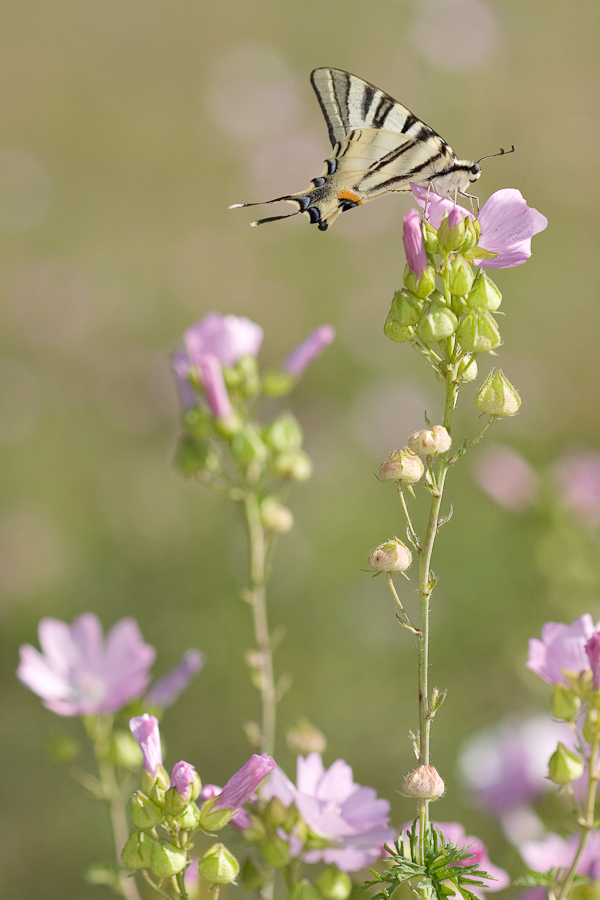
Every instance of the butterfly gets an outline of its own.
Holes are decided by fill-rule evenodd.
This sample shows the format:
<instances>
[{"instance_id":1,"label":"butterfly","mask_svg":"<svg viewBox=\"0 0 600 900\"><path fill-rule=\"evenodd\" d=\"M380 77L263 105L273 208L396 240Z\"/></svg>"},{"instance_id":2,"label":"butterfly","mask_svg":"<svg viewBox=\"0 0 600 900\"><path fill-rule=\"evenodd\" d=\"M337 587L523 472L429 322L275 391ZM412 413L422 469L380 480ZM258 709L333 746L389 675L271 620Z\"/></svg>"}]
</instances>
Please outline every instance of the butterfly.
<instances>
[{"instance_id":1,"label":"butterfly","mask_svg":"<svg viewBox=\"0 0 600 900\"><path fill-rule=\"evenodd\" d=\"M423 186L442 196L455 198L459 194L471 198L466 190L481 174L480 161L460 160L443 138L392 97L368 82L348 72L332 68L317 68L311 74L311 81L326 121L333 150L320 175L314 179L307 190L269 200L263 203L287 201L297 205L299 209L294 213L261 219L250 224L254 226L303 213L324 232L341 213L388 193L408 191L411 183ZM261 205L256 203L232 204L229 209Z\"/></svg>"}]
</instances>

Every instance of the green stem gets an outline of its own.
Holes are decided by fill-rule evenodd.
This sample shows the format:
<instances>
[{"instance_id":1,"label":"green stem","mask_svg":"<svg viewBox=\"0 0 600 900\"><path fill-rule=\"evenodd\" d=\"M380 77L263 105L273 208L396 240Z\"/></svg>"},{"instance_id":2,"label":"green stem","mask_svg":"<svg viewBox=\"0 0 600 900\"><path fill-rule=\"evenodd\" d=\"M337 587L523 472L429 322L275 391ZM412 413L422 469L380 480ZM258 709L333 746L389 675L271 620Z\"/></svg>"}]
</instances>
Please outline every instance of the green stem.
<instances>
[{"instance_id":1,"label":"green stem","mask_svg":"<svg viewBox=\"0 0 600 900\"><path fill-rule=\"evenodd\" d=\"M580 841L574 859L557 896L555 900L567 900L574 878L577 873L577 868L595 824L594 818L596 798L599 774L597 770L597 758L600 741L596 740L592 745L589 758L589 783L585 809L585 818L580 820L581 834Z\"/></svg>"},{"instance_id":2,"label":"green stem","mask_svg":"<svg viewBox=\"0 0 600 900\"><path fill-rule=\"evenodd\" d=\"M252 493L247 493L244 499L244 507L248 537L248 549L249 561L247 598L253 611L255 637L259 653L260 667L260 688L262 711L262 721L260 751L272 755L274 750L277 700L274 679L271 638L269 632L266 601L266 561L267 547L264 529L261 521L258 497Z\"/></svg>"},{"instance_id":3,"label":"green stem","mask_svg":"<svg viewBox=\"0 0 600 900\"><path fill-rule=\"evenodd\" d=\"M102 794L109 806L112 828L116 861L119 868L119 883L122 894L127 900L141 900L135 880L120 868L121 851L128 838L129 832L125 809L124 799L120 789L114 765L110 762L108 754L113 721L113 717L108 715L97 716L92 729L87 728L93 739L94 752L98 768L100 782L102 789Z\"/></svg>"}]
</instances>

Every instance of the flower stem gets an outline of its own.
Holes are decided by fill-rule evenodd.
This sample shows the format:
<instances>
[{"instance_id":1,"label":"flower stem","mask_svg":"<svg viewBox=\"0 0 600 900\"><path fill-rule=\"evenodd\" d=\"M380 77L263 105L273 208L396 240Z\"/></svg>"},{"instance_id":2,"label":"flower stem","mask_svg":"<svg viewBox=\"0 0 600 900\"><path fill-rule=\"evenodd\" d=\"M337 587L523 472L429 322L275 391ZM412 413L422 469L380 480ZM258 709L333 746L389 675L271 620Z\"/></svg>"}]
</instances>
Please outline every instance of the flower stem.
<instances>
[{"instance_id":1,"label":"flower stem","mask_svg":"<svg viewBox=\"0 0 600 900\"><path fill-rule=\"evenodd\" d=\"M260 750L272 755L274 750L277 700L274 679L272 652L272 644L269 632L266 601L266 567L267 545L264 529L260 518L259 501L255 494L249 492L243 499L248 537L248 589L246 597L253 611L255 637L259 653L259 686L262 708L262 720Z\"/></svg>"},{"instance_id":2,"label":"flower stem","mask_svg":"<svg viewBox=\"0 0 600 900\"><path fill-rule=\"evenodd\" d=\"M579 863L595 824L594 817L598 780L600 776L597 757L600 742L597 738L592 745L589 757L589 782L585 808L585 818L580 818L581 836L575 856L558 894L556 900L567 900L577 871L577 867Z\"/></svg>"}]
</instances>

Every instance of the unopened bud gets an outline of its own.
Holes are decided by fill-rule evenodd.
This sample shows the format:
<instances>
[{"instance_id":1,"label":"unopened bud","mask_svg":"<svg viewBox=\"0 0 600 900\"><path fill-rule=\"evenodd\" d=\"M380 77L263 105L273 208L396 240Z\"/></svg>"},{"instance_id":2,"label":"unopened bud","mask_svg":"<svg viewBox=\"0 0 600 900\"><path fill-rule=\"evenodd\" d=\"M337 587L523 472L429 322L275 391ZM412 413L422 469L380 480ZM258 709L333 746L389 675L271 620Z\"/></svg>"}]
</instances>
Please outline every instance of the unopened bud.
<instances>
[{"instance_id":1,"label":"unopened bud","mask_svg":"<svg viewBox=\"0 0 600 900\"><path fill-rule=\"evenodd\" d=\"M168 878L181 872L185 867L188 861L187 852L178 847L172 843L164 841L158 842L154 841L152 845L150 867L154 874L161 878Z\"/></svg>"},{"instance_id":2,"label":"unopened bud","mask_svg":"<svg viewBox=\"0 0 600 900\"><path fill-rule=\"evenodd\" d=\"M457 374L457 381L462 382L468 382L472 381L477 377L478 369L477 362L468 353L460 363Z\"/></svg>"},{"instance_id":3,"label":"unopened bud","mask_svg":"<svg viewBox=\"0 0 600 900\"><path fill-rule=\"evenodd\" d=\"M302 430L296 418L290 413L284 413L268 425L264 430L263 435L265 443L275 452L282 453L293 452L301 447L303 439L303 435Z\"/></svg>"},{"instance_id":4,"label":"unopened bud","mask_svg":"<svg viewBox=\"0 0 600 900\"><path fill-rule=\"evenodd\" d=\"M179 829L184 830L196 830L200 822L200 811L197 805L192 801L181 814L174 818Z\"/></svg>"},{"instance_id":5,"label":"unopened bud","mask_svg":"<svg viewBox=\"0 0 600 900\"><path fill-rule=\"evenodd\" d=\"M275 458L274 465L274 469L277 474L295 481L306 481L311 477L313 469L311 460L304 451L299 450L294 453L281 454Z\"/></svg>"},{"instance_id":6,"label":"unopened bud","mask_svg":"<svg viewBox=\"0 0 600 900\"><path fill-rule=\"evenodd\" d=\"M281 827L287 819L287 809L278 797L272 797L267 804L264 813L266 821L275 828Z\"/></svg>"},{"instance_id":7,"label":"unopened bud","mask_svg":"<svg viewBox=\"0 0 600 900\"><path fill-rule=\"evenodd\" d=\"M571 783L578 780L582 775L584 771L584 763L578 756L566 748L564 744L560 742L556 750L549 759L549 778L556 784L563 785Z\"/></svg>"},{"instance_id":8,"label":"unopened bud","mask_svg":"<svg viewBox=\"0 0 600 900\"><path fill-rule=\"evenodd\" d=\"M271 867L277 869L287 866L290 860L290 850L288 842L284 839L275 835L263 842L260 847L261 854L266 863Z\"/></svg>"},{"instance_id":9,"label":"unopened bud","mask_svg":"<svg viewBox=\"0 0 600 900\"><path fill-rule=\"evenodd\" d=\"M211 884L226 884L234 882L240 870L239 864L237 860L229 850L222 843L216 843L208 850L200 860L198 866L199 875Z\"/></svg>"},{"instance_id":10,"label":"unopened bud","mask_svg":"<svg viewBox=\"0 0 600 900\"><path fill-rule=\"evenodd\" d=\"M451 293L456 296L462 297L469 293L475 279L472 267L462 256L456 256L449 265L449 289Z\"/></svg>"},{"instance_id":11,"label":"unopened bud","mask_svg":"<svg viewBox=\"0 0 600 900\"><path fill-rule=\"evenodd\" d=\"M434 766L421 765L416 769L405 777L403 787L403 792L405 796L412 797L423 800L437 800L444 794L445 788L444 782Z\"/></svg>"},{"instance_id":12,"label":"unopened bud","mask_svg":"<svg viewBox=\"0 0 600 900\"><path fill-rule=\"evenodd\" d=\"M430 255L434 255L438 252L439 244L437 233L429 223L423 220L422 227L423 235L426 252Z\"/></svg>"},{"instance_id":13,"label":"unopened bud","mask_svg":"<svg viewBox=\"0 0 600 900\"><path fill-rule=\"evenodd\" d=\"M450 309L440 302L435 301L425 304L422 315L417 326L417 333L422 342L426 344L435 343L450 336L457 330L458 324L458 320L455 314Z\"/></svg>"},{"instance_id":14,"label":"unopened bud","mask_svg":"<svg viewBox=\"0 0 600 900\"><path fill-rule=\"evenodd\" d=\"M289 373L281 371L272 371L266 373L263 380L263 391L267 396L278 397L283 396L290 392L294 384L295 380Z\"/></svg>"},{"instance_id":15,"label":"unopened bud","mask_svg":"<svg viewBox=\"0 0 600 900\"><path fill-rule=\"evenodd\" d=\"M495 416L512 416L518 412L521 402L518 392L506 378L501 370L492 369L473 400L475 408Z\"/></svg>"},{"instance_id":16,"label":"unopened bud","mask_svg":"<svg viewBox=\"0 0 600 900\"><path fill-rule=\"evenodd\" d=\"M214 796L206 800L202 805L200 809L200 827L206 831L217 831L223 828L230 821L234 814L233 809L213 809L218 797Z\"/></svg>"},{"instance_id":17,"label":"unopened bud","mask_svg":"<svg viewBox=\"0 0 600 900\"><path fill-rule=\"evenodd\" d=\"M132 820L135 827L141 830L147 830L153 828L163 820L164 816L164 810L156 801L152 800L140 791L136 791L132 797Z\"/></svg>"},{"instance_id":18,"label":"unopened bud","mask_svg":"<svg viewBox=\"0 0 600 900\"><path fill-rule=\"evenodd\" d=\"M405 271L404 284L407 289L421 299L426 299L435 287L435 273L432 266L427 266L418 280L407 264Z\"/></svg>"},{"instance_id":19,"label":"unopened bud","mask_svg":"<svg viewBox=\"0 0 600 900\"><path fill-rule=\"evenodd\" d=\"M131 834L125 844L121 853L121 858L124 864L129 868L133 870L140 870L150 867L151 861L152 846L155 842L147 833L140 831Z\"/></svg>"},{"instance_id":20,"label":"unopened bud","mask_svg":"<svg viewBox=\"0 0 600 900\"><path fill-rule=\"evenodd\" d=\"M377 546L370 552L368 560L369 565L373 570L386 572L401 571L406 570L410 565L412 561L412 554L408 547L401 541L397 537L390 540Z\"/></svg>"},{"instance_id":21,"label":"unopened bud","mask_svg":"<svg viewBox=\"0 0 600 900\"><path fill-rule=\"evenodd\" d=\"M247 425L235 434L230 441L230 449L231 455L235 462L244 468L247 468L257 463L260 464L264 463L268 455L268 451L257 430L253 425Z\"/></svg>"},{"instance_id":22,"label":"unopened bud","mask_svg":"<svg viewBox=\"0 0 600 900\"><path fill-rule=\"evenodd\" d=\"M457 250L463 242L465 237L465 226L464 219L461 214L456 222L451 227L450 215L446 214L443 219L438 230L438 239L440 247L444 250L449 251Z\"/></svg>"},{"instance_id":23,"label":"unopened bud","mask_svg":"<svg viewBox=\"0 0 600 900\"><path fill-rule=\"evenodd\" d=\"M581 705L581 699L569 688L560 684L555 684L553 690L551 701L551 711L554 718L566 721L574 721L579 713Z\"/></svg>"},{"instance_id":24,"label":"unopened bud","mask_svg":"<svg viewBox=\"0 0 600 900\"><path fill-rule=\"evenodd\" d=\"M501 342L501 336L496 322L488 311L479 307L466 315L457 329L456 336L461 346L469 352L489 352L499 346Z\"/></svg>"},{"instance_id":25,"label":"unopened bud","mask_svg":"<svg viewBox=\"0 0 600 900\"><path fill-rule=\"evenodd\" d=\"M334 865L328 865L319 876L316 882L316 886L321 896L327 900L347 900L352 890L352 882L349 876L346 872L342 872Z\"/></svg>"},{"instance_id":26,"label":"unopened bud","mask_svg":"<svg viewBox=\"0 0 600 900\"><path fill-rule=\"evenodd\" d=\"M381 465L379 469L379 478L383 481L391 481L398 482L415 483L420 480L424 472L424 465L422 461L412 449L407 447L402 450L393 451L388 458Z\"/></svg>"},{"instance_id":27,"label":"unopened bud","mask_svg":"<svg viewBox=\"0 0 600 900\"><path fill-rule=\"evenodd\" d=\"M198 441L193 435L183 434L179 441L175 454L174 463L181 474L188 477L200 472L216 472L219 468L219 458L216 452L207 443Z\"/></svg>"},{"instance_id":28,"label":"unopened bud","mask_svg":"<svg viewBox=\"0 0 600 900\"><path fill-rule=\"evenodd\" d=\"M408 441L409 448L415 453L427 456L433 456L445 453L451 448L452 440L446 428L442 425L436 425L431 429L427 429L415 432L410 437Z\"/></svg>"},{"instance_id":29,"label":"unopened bud","mask_svg":"<svg viewBox=\"0 0 600 900\"><path fill-rule=\"evenodd\" d=\"M390 309L389 316L396 324L407 326L414 325L419 321L423 306L423 301L414 294L407 290L400 290L395 292Z\"/></svg>"},{"instance_id":30,"label":"unopened bud","mask_svg":"<svg viewBox=\"0 0 600 900\"><path fill-rule=\"evenodd\" d=\"M286 739L286 744L289 750L295 755L307 755L313 752L324 754L326 747L326 739L322 732L304 718L297 721L293 727L287 732Z\"/></svg>"},{"instance_id":31,"label":"unopened bud","mask_svg":"<svg viewBox=\"0 0 600 900\"><path fill-rule=\"evenodd\" d=\"M495 284L487 275L482 268L480 269L475 279L472 287L467 297L467 304L472 309L483 307L493 313L501 304L502 296L499 290Z\"/></svg>"},{"instance_id":32,"label":"unopened bud","mask_svg":"<svg viewBox=\"0 0 600 900\"><path fill-rule=\"evenodd\" d=\"M388 316L384 325L384 334L391 340L397 343L400 343L412 341L415 335L415 330L414 326L405 326L396 322Z\"/></svg>"},{"instance_id":33,"label":"unopened bud","mask_svg":"<svg viewBox=\"0 0 600 900\"><path fill-rule=\"evenodd\" d=\"M294 521L291 511L272 497L265 497L260 504L260 516L263 526L268 530L280 533L286 533L293 527Z\"/></svg>"}]
</instances>

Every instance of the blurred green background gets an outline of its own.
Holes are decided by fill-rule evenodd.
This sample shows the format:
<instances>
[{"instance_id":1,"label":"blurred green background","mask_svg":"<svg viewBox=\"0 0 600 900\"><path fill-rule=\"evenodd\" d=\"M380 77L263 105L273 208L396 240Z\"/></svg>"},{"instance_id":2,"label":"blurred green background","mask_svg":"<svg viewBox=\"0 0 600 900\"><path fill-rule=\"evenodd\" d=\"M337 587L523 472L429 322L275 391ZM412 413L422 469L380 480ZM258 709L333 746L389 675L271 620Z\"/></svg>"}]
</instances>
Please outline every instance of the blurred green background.
<instances>
[{"instance_id":1,"label":"blurred green background","mask_svg":"<svg viewBox=\"0 0 600 900\"><path fill-rule=\"evenodd\" d=\"M304 714L328 736L327 763L344 756L358 779L391 799L396 825L411 817L412 806L397 790L413 759L406 731L416 725L415 654L409 635L397 626L384 582L363 572L368 549L403 528L394 492L373 477L380 462L429 416L440 415L441 389L414 351L384 339L381 328L404 266L400 227L410 200L391 195L342 218L324 235L302 217L256 230L247 227L254 211L227 211L227 205L303 189L319 172L330 145L308 75L315 66L343 67L382 87L435 127L462 157L477 158L515 143L517 154L488 162L477 188L482 201L499 187L515 186L550 219L526 266L497 274L504 299L499 363L523 394L522 414L498 425L492 439L508 443L542 468L566 448L600 446L597 388L600 377L598 289L593 266L598 244L597 163L600 5L594 0L568 4L554 0L303 0L299 3L169 0L3 0L0 6L0 456L3 474L0 513L1 666L1 896L10 900L55 896L79 900L110 895L81 881L82 870L111 853L106 815L46 755L47 736L63 729L78 735L81 723L53 716L14 677L21 642L37 643L37 622L45 615L71 620L86 609L98 613L106 627L132 614L158 652L154 673L163 674L190 645L207 653L205 669L163 721L170 762L189 759L207 781L222 783L250 754L240 725L258 712L241 653L252 644L249 611L237 596L237 581L244 571L244 535L230 508L171 471L179 413L167 359L184 329L211 309L248 316L266 328L261 360L273 366L314 327L326 321L337 326L337 341L306 375L288 402L303 425L316 470L312 481L293 490L295 529L280 542L270 594L272 623L288 630L275 662L294 682L279 711L282 729ZM511 713L544 709L548 691L524 666L527 641L549 617L568 621L594 606L595 577L553 590L538 561L539 520L499 510L475 485L469 458L450 474L448 497L456 513L439 538L435 568L441 578L433 612L432 680L450 694L434 725L434 759L449 788L436 817L461 820L490 844L495 862L516 869L517 860L492 820L470 807L455 772L458 747L468 734ZM478 426L467 387L456 433L473 435ZM278 759L293 776L292 758L280 740ZM409 607L415 582L401 587Z\"/></svg>"}]
</instances>

